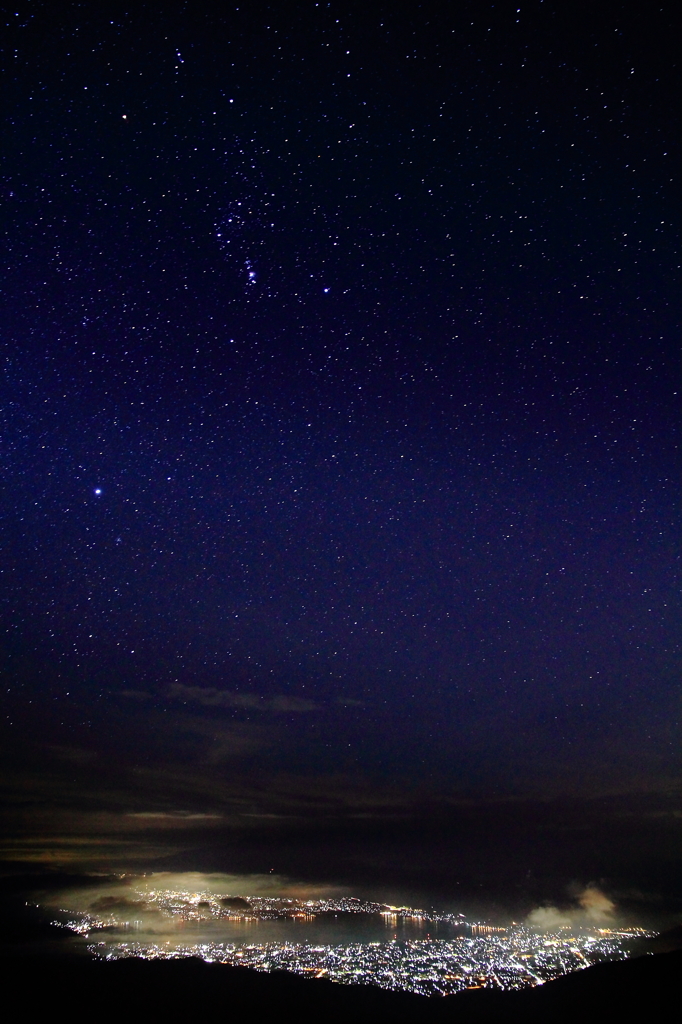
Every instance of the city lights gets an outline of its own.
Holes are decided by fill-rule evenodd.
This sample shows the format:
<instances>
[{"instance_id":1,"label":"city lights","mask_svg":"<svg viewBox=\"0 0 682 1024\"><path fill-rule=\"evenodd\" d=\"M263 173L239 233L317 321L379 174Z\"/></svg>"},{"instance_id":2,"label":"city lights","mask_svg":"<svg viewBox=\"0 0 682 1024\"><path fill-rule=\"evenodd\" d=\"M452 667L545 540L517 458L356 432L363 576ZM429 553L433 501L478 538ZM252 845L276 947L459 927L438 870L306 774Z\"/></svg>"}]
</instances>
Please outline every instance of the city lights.
<instances>
[{"instance_id":1,"label":"city lights","mask_svg":"<svg viewBox=\"0 0 682 1024\"><path fill-rule=\"evenodd\" d=\"M339 983L370 985L428 995L445 995L476 988L511 990L539 985L572 971L583 969L599 961L627 958L627 940L646 934L641 928L562 928L548 933L516 923L508 927L468 921L462 915L386 905L348 897L300 901L293 899L251 896L237 898L210 893L154 890L139 894L142 900L129 902L133 913L122 915L119 909L95 915L84 912L61 924L90 941L88 949L97 959L112 960L131 957L150 959L201 958L205 961L266 971L283 970L315 978L323 977ZM259 940L248 927L264 922L296 922L303 937L308 926L326 915L343 924L383 921L386 937L378 941L336 941ZM187 935L187 927L244 924L244 937L233 941ZM152 912L167 924L164 937L151 935L143 916ZM438 927L449 931L447 939L431 936ZM424 937L413 936L421 927ZM134 916L138 905L141 918Z\"/></svg>"}]
</instances>

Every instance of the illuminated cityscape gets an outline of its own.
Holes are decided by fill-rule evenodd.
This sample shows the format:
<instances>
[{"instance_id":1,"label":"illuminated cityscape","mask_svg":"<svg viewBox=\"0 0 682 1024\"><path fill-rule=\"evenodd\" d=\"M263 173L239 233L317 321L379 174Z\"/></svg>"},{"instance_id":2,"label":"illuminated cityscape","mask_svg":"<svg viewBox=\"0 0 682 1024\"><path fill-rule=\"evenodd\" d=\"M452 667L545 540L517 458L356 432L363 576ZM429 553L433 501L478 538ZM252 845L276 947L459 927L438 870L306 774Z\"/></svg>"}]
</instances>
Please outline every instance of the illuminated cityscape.
<instances>
[{"instance_id":1,"label":"illuminated cityscape","mask_svg":"<svg viewBox=\"0 0 682 1024\"><path fill-rule=\"evenodd\" d=\"M426 995L444 995L475 988L517 989L538 985L572 971L583 969L600 961L627 958L627 940L647 934L642 928L562 928L546 933L519 923L504 927L466 920L463 915L387 905L348 897L301 901L285 898L217 896L211 893L153 890L138 893L139 899L100 901L99 913L83 912L60 923L89 941L87 950L98 959L112 960L124 958L167 959L197 956L210 963L221 963L264 971L282 970L346 984L368 984ZM253 933L274 922L287 929L276 938ZM320 921L327 926L325 941L317 941ZM348 927L364 939L347 940ZM308 941L301 941L305 932L311 933Z\"/></svg>"},{"instance_id":2,"label":"illuminated cityscape","mask_svg":"<svg viewBox=\"0 0 682 1024\"><path fill-rule=\"evenodd\" d=\"M106 960L133 956L149 959L199 956L208 962L216 962L268 971L283 970L354 984L374 984L387 989L399 989L426 995L449 994L466 989L484 987L511 990L540 984L566 973L586 967L601 960L626 958L619 935L589 936L536 935L520 927L501 935L449 940L417 940L326 945L267 943L263 945L204 944L168 946L127 943L90 947Z\"/></svg>"}]
</instances>

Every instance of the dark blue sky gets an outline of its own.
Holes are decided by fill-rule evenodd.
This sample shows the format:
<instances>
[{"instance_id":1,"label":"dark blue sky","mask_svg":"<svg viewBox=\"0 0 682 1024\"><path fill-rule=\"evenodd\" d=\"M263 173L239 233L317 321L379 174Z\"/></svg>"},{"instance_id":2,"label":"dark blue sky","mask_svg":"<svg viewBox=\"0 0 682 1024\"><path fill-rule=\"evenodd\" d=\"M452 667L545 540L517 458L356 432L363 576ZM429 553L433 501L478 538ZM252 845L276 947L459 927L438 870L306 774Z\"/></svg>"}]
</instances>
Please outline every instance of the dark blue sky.
<instances>
[{"instance_id":1,"label":"dark blue sky","mask_svg":"<svg viewBox=\"0 0 682 1024\"><path fill-rule=\"evenodd\" d=\"M365 3L90 5L21 2L8 14L3 46L3 436L2 600L12 798L26 810L15 841L40 860L39 832L57 849L127 829L130 814L216 814L238 832L263 814L307 820L332 806L382 819L407 790L475 801L671 792L677 745L676 545L677 231L672 193L678 157L671 102L676 80L671 8L626 4Z\"/></svg>"}]
</instances>

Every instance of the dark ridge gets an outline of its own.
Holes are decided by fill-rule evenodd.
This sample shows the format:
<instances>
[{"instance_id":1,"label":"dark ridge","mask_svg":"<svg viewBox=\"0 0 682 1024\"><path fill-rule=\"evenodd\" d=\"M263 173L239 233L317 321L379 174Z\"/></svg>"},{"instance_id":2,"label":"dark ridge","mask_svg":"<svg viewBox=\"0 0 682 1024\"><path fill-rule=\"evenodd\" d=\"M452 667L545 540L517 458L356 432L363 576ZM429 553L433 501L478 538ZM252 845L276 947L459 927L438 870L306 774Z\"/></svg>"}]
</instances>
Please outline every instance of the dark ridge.
<instances>
[{"instance_id":1,"label":"dark ridge","mask_svg":"<svg viewBox=\"0 0 682 1024\"><path fill-rule=\"evenodd\" d=\"M2 962L2 982L6 1004L21 1007L20 1018L28 1021L47 1020L57 1011L81 1010L101 1022L181 1022L239 1014L252 1021L290 1017L298 1022L389 1021L394 1024L491 1022L622 1021L657 1021L673 997L682 968L682 952L676 951L597 965L531 990L515 993L480 990L442 998L385 991L371 986L343 986L323 979L310 980L283 972L263 973L246 969L207 964L198 959L147 961L133 958L111 962L41 956L5 958Z\"/></svg>"}]
</instances>

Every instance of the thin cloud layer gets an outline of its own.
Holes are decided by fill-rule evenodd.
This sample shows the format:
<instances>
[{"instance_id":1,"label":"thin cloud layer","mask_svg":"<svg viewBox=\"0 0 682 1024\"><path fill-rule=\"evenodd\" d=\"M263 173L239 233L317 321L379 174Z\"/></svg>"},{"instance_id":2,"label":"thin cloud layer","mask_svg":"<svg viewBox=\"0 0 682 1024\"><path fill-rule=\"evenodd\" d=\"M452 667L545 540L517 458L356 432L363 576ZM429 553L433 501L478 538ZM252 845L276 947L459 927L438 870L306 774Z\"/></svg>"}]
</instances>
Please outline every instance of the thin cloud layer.
<instances>
[{"instance_id":1,"label":"thin cloud layer","mask_svg":"<svg viewBox=\"0 0 682 1024\"><path fill-rule=\"evenodd\" d=\"M169 689L169 696L175 699L196 703L208 707L238 708L268 712L290 712L297 713L320 710L320 704L309 699L288 695L263 696L253 693L241 693L209 687L188 686L174 682Z\"/></svg>"}]
</instances>

